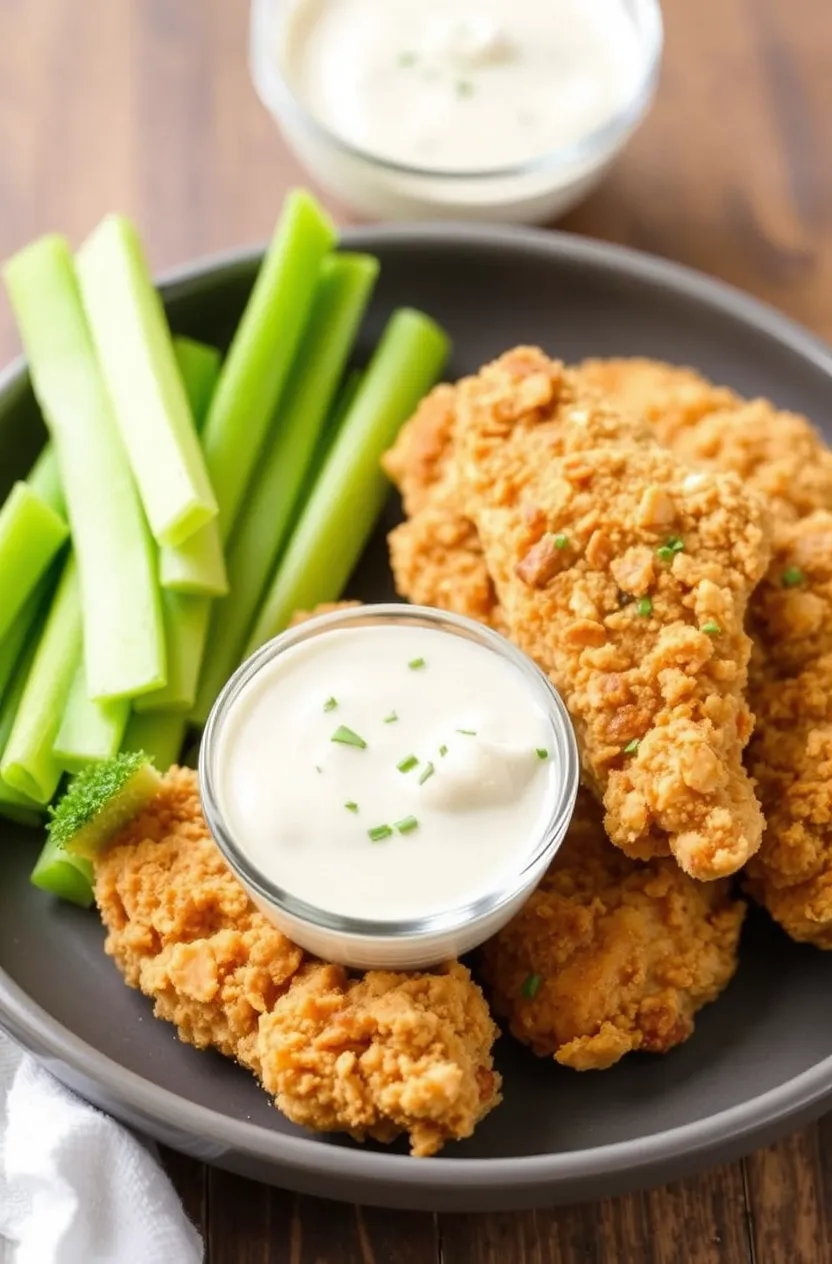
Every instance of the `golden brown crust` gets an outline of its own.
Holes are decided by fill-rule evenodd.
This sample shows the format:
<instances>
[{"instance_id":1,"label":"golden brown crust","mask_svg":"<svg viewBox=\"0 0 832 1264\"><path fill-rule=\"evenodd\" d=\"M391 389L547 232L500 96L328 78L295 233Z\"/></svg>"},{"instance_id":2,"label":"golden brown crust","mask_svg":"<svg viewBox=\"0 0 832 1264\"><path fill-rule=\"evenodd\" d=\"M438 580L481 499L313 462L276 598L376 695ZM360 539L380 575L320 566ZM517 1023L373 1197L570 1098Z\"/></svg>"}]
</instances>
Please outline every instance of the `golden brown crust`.
<instances>
[{"instance_id":1,"label":"golden brown crust","mask_svg":"<svg viewBox=\"0 0 832 1264\"><path fill-rule=\"evenodd\" d=\"M484 949L484 975L496 1012L507 1019L511 1033L541 1056L550 1056L576 1070L605 1069L633 1050L664 1053L693 1034L695 1012L718 996L734 975L744 904L731 899L728 882L698 883L684 875L672 861L656 859L644 864L625 857L605 836L599 807L582 791L568 835L549 872L521 912Z\"/></svg>"},{"instance_id":2,"label":"golden brown crust","mask_svg":"<svg viewBox=\"0 0 832 1264\"><path fill-rule=\"evenodd\" d=\"M421 975L391 975L372 971L357 980L308 958L255 909L214 845L201 810L196 773L175 767L166 775L159 797L119 835L96 862L95 895L107 933L106 948L129 984L153 998L156 1016L176 1024L181 1039L200 1048L215 1047L257 1073L288 1115L306 1126L387 1140L408 1131L416 1154L435 1153L446 1141L470 1135L479 1120L498 1103L500 1083L490 1056L496 1032L480 989L461 965Z\"/></svg>"}]
</instances>

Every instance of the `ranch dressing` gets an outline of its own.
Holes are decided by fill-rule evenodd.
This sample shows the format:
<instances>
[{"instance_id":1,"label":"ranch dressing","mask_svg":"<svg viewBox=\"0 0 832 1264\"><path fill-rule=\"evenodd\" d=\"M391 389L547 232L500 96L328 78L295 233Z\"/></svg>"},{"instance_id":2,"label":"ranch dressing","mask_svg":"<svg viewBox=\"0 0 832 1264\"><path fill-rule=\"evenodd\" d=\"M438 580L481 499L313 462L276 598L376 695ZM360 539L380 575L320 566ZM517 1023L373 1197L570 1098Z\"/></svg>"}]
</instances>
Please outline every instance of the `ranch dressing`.
<instances>
[{"instance_id":1,"label":"ranch dressing","mask_svg":"<svg viewBox=\"0 0 832 1264\"><path fill-rule=\"evenodd\" d=\"M526 163L573 144L603 126L633 96L644 68L637 30L622 0L297 0L290 11L281 44L283 71L294 93L318 121L346 141L379 158L404 165L458 172L492 169Z\"/></svg>"},{"instance_id":2,"label":"ranch dressing","mask_svg":"<svg viewBox=\"0 0 832 1264\"><path fill-rule=\"evenodd\" d=\"M391 623L377 626L340 627L290 646L270 660L248 681L230 707L216 738L216 798L227 830L251 865L288 894L329 913L379 921L416 919L457 908L494 891L519 871L546 831L565 776L554 749L552 721L528 679L510 659L474 641L427 626Z\"/></svg>"}]
</instances>

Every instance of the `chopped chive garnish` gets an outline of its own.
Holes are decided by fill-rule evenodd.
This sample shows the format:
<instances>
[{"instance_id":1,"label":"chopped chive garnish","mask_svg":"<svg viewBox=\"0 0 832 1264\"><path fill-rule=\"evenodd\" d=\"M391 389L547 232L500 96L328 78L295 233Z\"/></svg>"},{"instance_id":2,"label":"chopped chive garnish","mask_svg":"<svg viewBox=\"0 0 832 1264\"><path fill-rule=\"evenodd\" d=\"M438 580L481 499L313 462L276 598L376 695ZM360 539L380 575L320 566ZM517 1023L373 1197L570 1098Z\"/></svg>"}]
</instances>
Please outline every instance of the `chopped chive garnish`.
<instances>
[{"instance_id":1,"label":"chopped chive garnish","mask_svg":"<svg viewBox=\"0 0 832 1264\"><path fill-rule=\"evenodd\" d=\"M411 754L397 762L397 768L400 772L405 773L416 767L419 762L418 758L415 755Z\"/></svg>"},{"instance_id":2,"label":"chopped chive garnish","mask_svg":"<svg viewBox=\"0 0 832 1264\"><path fill-rule=\"evenodd\" d=\"M561 550L567 547L569 542L568 537L564 534L556 534L553 539L554 545L557 549Z\"/></svg>"},{"instance_id":3,"label":"chopped chive garnish","mask_svg":"<svg viewBox=\"0 0 832 1264\"><path fill-rule=\"evenodd\" d=\"M467 80L458 80L456 86L456 91L458 96L463 97L468 97L472 95L474 91L474 84Z\"/></svg>"},{"instance_id":4,"label":"chopped chive garnish","mask_svg":"<svg viewBox=\"0 0 832 1264\"><path fill-rule=\"evenodd\" d=\"M419 779L419 785L422 785L434 774L435 770L433 763L428 761Z\"/></svg>"},{"instance_id":5,"label":"chopped chive garnish","mask_svg":"<svg viewBox=\"0 0 832 1264\"><path fill-rule=\"evenodd\" d=\"M781 579L782 587L787 588L797 586L803 582L805 578L804 572L798 567L791 566L783 572Z\"/></svg>"},{"instance_id":6,"label":"chopped chive garnish","mask_svg":"<svg viewBox=\"0 0 832 1264\"><path fill-rule=\"evenodd\" d=\"M412 660L408 663L408 667L412 670L417 670L425 667L425 660L423 657L419 657Z\"/></svg>"},{"instance_id":7,"label":"chopped chive garnish","mask_svg":"<svg viewBox=\"0 0 832 1264\"><path fill-rule=\"evenodd\" d=\"M636 608L639 615L643 617L648 617L651 615L653 608L653 604L651 598L646 595L638 600Z\"/></svg>"},{"instance_id":8,"label":"chopped chive garnish","mask_svg":"<svg viewBox=\"0 0 832 1264\"><path fill-rule=\"evenodd\" d=\"M656 550L657 554L662 561L672 561L675 554L684 550L684 541L678 537L670 537L663 545Z\"/></svg>"},{"instance_id":9,"label":"chopped chive garnish","mask_svg":"<svg viewBox=\"0 0 832 1264\"><path fill-rule=\"evenodd\" d=\"M354 813L358 813L358 805L353 801L347 801L344 805L347 810Z\"/></svg>"},{"instance_id":10,"label":"chopped chive garnish","mask_svg":"<svg viewBox=\"0 0 832 1264\"><path fill-rule=\"evenodd\" d=\"M405 834L413 831L418 828L419 824L418 820L414 816L410 815L395 823L395 829L401 834Z\"/></svg>"},{"instance_id":11,"label":"chopped chive garnish","mask_svg":"<svg viewBox=\"0 0 832 1264\"><path fill-rule=\"evenodd\" d=\"M462 735L471 736L475 736L477 735L476 731L472 730L464 729L457 729L456 732Z\"/></svg>"},{"instance_id":12,"label":"chopped chive garnish","mask_svg":"<svg viewBox=\"0 0 832 1264\"><path fill-rule=\"evenodd\" d=\"M323 708L325 712L330 712L335 709L336 709L338 705L337 701L334 697L330 697L325 703Z\"/></svg>"},{"instance_id":13,"label":"chopped chive garnish","mask_svg":"<svg viewBox=\"0 0 832 1264\"><path fill-rule=\"evenodd\" d=\"M715 636L721 634L721 626L714 620L709 620L701 626L701 631L706 634Z\"/></svg>"},{"instance_id":14,"label":"chopped chive garnish","mask_svg":"<svg viewBox=\"0 0 832 1264\"><path fill-rule=\"evenodd\" d=\"M397 722L399 717L395 711L393 711L385 717L383 722L386 724Z\"/></svg>"},{"instance_id":15,"label":"chopped chive garnish","mask_svg":"<svg viewBox=\"0 0 832 1264\"><path fill-rule=\"evenodd\" d=\"M656 549L657 555L661 561L666 562L672 561L674 554L673 550L668 546L664 545Z\"/></svg>"},{"instance_id":16,"label":"chopped chive garnish","mask_svg":"<svg viewBox=\"0 0 832 1264\"><path fill-rule=\"evenodd\" d=\"M341 725L336 730L331 737L331 741L356 747L364 750L368 746L365 740L352 730L345 726Z\"/></svg>"},{"instance_id":17,"label":"chopped chive garnish","mask_svg":"<svg viewBox=\"0 0 832 1264\"><path fill-rule=\"evenodd\" d=\"M389 825L385 824L370 828L367 832L370 839L374 842L381 841L392 836L393 830Z\"/></svg>"},{"instance_id":18,"label":"chopped chive garnish","mask_svg":"<svg viewBox=\"0 0 832 1264\"><path fill-rule=\"evenodd\" d=\"M548 750L544 748L536 748L535 752L538 759L542 761L547 760L549 756Z\"/></svg>"},{"instance_id":19,"label":"chopped chive garnish","mask_svg":"<svg viewBox=\"0 0 832 1264\"><path fill-rule=\"evenodd\" d=\"M415 52L404 51L399 54L397 60L399 66L407 68L415 65L417 58Z\"/></svg>"},{"instance_id":20,"label":"chopped chive garnish","mask_svg":"<svg viewBox=\"0 0 832 1264\"><path fill-rule=\"evenodd\" d=\"M524 998L529 999L533 999L539 990L543 980L541 974L529 974L523 983L521 991Z\"/></svg>"},{"instance_id":21,"label":"chopped chive garnish","mask_svg":"<svg viewBox=\"0 0 832 1264\"><path fill-rule=\"evenodd\" d=\"M446 745L442 744L439 748L439 753L441 757L445 757L448 749Z\"/></svg>"},{"instance_id":22,"label":"chopped chive garnish","mask_svg":"<svg viewBox=\"0 0 832 1264\"><path fill-rule=\"evenodd\" d=\"M624 754L634 754L638 751L640 744L640 739L632 739L623 749Z\"/></svg>"},{"instance_id":23,"label":"chopped chive garnish","mask_svg":"<svg viewBox=\"0 0 832 1264\"><path fill-rule=\"evenodd\" d=\"M319 774L322 773L322 769L320 765L315 765L316 770Z\"/></svg>"}]
</instances>

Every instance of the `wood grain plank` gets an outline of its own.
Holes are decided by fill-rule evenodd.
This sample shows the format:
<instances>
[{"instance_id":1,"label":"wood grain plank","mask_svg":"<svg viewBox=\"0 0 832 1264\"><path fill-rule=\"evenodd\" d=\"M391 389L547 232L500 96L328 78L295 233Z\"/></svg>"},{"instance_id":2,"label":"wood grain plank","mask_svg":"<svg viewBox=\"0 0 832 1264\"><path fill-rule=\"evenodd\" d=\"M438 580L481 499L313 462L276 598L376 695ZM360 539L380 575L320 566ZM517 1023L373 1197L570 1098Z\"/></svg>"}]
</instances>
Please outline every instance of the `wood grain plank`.
<instances>
[{"instance_id":1,"label":"wood grain plank","mask_svg":"<svg viewBox=\"0 0 832 1264\"><path fill-rule=\"evenodd\" d=\"M754 1248L758 1264L817 1264L832 1258L832 1116L827 1116L818 1126L796 1133L774 1146L756 1153L746 1161L747 1185L752 1218Z\"/></svg>"},{"instance_id":2,"label":"wood grain plank","mask_svg":"<svg viewBox=\"0 0 832 1264\"><path fill-rule=\"evenodd\" d=\"M181 1198L186 1215L196 1227L205 1242L208 1230L207 1217L207 1169L203 1163L167 1148L160 1148L160 1154L164 1168Z\"/></svg>"}]
</instances>

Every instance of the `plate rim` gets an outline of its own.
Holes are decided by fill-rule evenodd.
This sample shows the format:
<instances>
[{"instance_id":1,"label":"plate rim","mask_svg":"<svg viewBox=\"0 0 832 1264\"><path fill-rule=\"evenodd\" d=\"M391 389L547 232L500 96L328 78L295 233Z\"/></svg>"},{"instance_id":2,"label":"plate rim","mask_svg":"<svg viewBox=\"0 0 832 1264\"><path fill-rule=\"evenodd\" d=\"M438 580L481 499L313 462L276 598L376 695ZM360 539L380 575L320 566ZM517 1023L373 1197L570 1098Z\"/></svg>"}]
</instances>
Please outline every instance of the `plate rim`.
<instances>
[{"instance_id":1,"label":"plate rim","mask_svg":"<svg viewBox=\"0 0 832 1264\"><path fill-rule=\"evenodd\" d=\"M696 1120L636 1138L582 1149L511 1157L457 1158L451 1153L414 1162L409 1156L335 1146L315 1136L289 1136L195 1103L123 1066L66 1028L34 1000L0 966L0 1023L40 1060L55 1059L67 1068L107 1090L113 1099L168 1128L228 1147L252 1158L315 1175L323 1187L328 1179L353 1185L363 1182L431 1192L441 1186L459 1194L528 1188L555 1190L558 1185L610 1181L627 1172L633 1182L679 1160L716 1159L732 1147L765 1135L792 1118L819 1110L832 1093L832 1055L765 1093ZM765 302L687 266L614 243L589 239L561 231L461 223L420 222L346 229L339 237L344 246L371 251L380 244L481 244L498 252L506 248L580 263L642 282L646 281L716 309L784 345L832 379L832 349L821 338ZM263 253L263 247L243 247L209 254L164 272L158 282L166 299L218 273L249 269ZM0 395L22 387L26 362L21 355L0 372Z\"/></svg>"}]
</instances>

